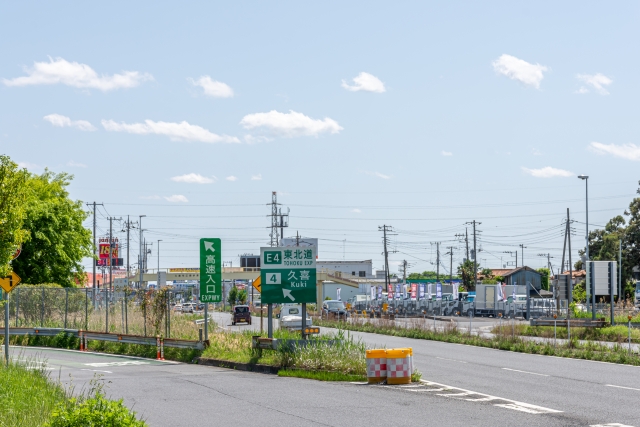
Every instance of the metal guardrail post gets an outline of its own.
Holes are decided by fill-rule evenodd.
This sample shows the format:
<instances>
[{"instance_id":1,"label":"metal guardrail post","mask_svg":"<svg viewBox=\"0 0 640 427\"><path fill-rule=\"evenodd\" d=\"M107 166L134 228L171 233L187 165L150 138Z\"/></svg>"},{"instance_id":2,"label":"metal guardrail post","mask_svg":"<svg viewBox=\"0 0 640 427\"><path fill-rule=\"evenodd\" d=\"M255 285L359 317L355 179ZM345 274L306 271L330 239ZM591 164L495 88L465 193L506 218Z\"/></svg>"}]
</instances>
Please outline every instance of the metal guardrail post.
<instances>
[{"instance_id":1,"label":"metal guardrail post","mask_svg":"<svg viewBox=\"0 0 640 427\"><path fill-rule=\"evenodd\" d=\"M69 288L65 288L65 308L64 325L64 329L67 329L68 308L68 294Z\"/></svg>"},{"instance_id":2,"label":"metal guardrail post","mask_svg":"<svg viewBox=\"0 0 640 427\"><path fill-rule=\"evenodd\" d=\"M41 316L41 325L44 325L44 320L45 302L45 289L46 288L42 287L42 297Z\"/></svg>"}]
</instances>

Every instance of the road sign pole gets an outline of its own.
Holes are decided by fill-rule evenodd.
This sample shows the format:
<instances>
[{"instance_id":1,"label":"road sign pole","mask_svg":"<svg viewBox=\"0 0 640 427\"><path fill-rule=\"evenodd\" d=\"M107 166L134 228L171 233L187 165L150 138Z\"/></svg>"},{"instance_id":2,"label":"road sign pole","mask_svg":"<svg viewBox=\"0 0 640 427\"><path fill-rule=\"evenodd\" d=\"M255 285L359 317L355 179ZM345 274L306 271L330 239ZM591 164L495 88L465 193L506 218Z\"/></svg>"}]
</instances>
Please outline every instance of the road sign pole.
<instances>
[{"instance_id":1,"label":"road sign pole","mask_svg":"<svg viewBox=\"0 0 640 427\"><path fill-rule=\"evenodd\" d=\"M268 303L267 308L268 306L268 311L267 315L268 317L267 321L268 325L268 338L273 338L273 317L272 319L273 313L273 305Z\"/></svg>"},{"instance_id":2,"label":"road sign pole","mask_svg":"<svg viewBox=\"0 0 640 427\"><path fill-rule=\"evenodd\" d=\"M205 342L208 341L208 303L205 303L204 306L204 338Z\"/></svg>"},{"instance_id":3,"label":"road sign pole","mask_svg":"<svg viewBox=\"0 0 640 427\"><path fill-rule=\"evenodd\" d=\"M9 293L4 291L5 305L5 326L4 334L5 354L5 360L8 367L9 364Z\"/></svg>"},{"instance_id":4,"label":"road sign pole","mask_svg":"<svg viewBox=\"0 0 640 427\"><path fill-rule=\"evenodd\" d=\"M302 306L302 316L301 331L302 337L301 335L302 340L305 340L306 338L305 330L306 328L306 315L307 317L306 303L303 303Z\"/></svg>"}]
</instances>

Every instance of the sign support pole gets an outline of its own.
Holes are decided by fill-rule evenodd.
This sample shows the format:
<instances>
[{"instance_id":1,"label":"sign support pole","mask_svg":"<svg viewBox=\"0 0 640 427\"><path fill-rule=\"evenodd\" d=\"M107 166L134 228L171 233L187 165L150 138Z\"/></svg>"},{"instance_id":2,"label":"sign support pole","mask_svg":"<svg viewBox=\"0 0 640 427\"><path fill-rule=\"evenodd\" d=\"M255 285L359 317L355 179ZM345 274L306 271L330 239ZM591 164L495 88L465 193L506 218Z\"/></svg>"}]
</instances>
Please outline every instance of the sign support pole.
<instances>
[{"instance_id":1,"label":"sign support pole","mask_svg":"<svg viewBox=\"0 0 640 427\"><path fill-rule=\"evenodd\" d=\"M306 303L302 303L302 314L301 333L302 337L301 335L302 340L306 340L305 328L306 330L306 320L307 312L306 308L307 304Z\"/></svg>"},{"instance_id":2,"label":"sign support pole","mask_svg":"<svg viewBox=\"0 0 640 427\"><path fill-rule=\"evenodd\" d=\"M4 341L5 347L5 358L7 367L9 364L9 292L4 292L5 305L4 309L5 309L4 315L5 319Z\"/></svg>"},{"instance_id":3,"label":"sign support pole","mask_svg":"<svg viewBox=\"0 0 640 427\"><path fill-rule=\"evenodd\" d=\"M273 305L268 303L267 307L268 311L267 313L268 319L267 318L268 328L268 338L273 338L273 317L272 319L273 313Z\"/></svg>"},{"instance_id":4,"label":"sign support pole","mask_svg":"<svg viewBox=\"0 0 640 427\"><path fill-rule=\"evenodd\" d=\"M204 338L205 342L208 341L208 303L205 303L204 306Z\"/></svg>"}]
</instances>

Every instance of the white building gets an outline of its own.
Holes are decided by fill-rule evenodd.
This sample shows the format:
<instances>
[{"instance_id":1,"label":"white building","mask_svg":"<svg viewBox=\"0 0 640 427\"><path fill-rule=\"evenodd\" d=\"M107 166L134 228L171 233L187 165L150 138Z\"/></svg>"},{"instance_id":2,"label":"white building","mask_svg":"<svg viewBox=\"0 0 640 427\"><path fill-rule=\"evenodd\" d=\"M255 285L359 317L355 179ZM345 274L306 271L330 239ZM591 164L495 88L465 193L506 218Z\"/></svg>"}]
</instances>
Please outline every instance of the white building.
<instances>
[{"instance_id":1,"label":"white building","mask_svg":"<svg viewBox=\"0 0 640 427\"><path fill-rule=\"evenodd\" d=\"M317 261L316 265L318 270L336 271L342 273L342 277L349 279L371 279L376 277L373 273L372 260L366 260L362 261Z\"/></svg>"}]
</instances>

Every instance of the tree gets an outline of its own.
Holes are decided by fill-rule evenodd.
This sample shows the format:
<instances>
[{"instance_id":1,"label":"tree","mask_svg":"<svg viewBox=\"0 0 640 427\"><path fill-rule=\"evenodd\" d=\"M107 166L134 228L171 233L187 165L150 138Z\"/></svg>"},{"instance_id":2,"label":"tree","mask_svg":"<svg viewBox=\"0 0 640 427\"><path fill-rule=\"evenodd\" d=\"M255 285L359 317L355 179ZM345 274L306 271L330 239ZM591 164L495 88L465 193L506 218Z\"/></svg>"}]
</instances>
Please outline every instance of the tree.
<instances>
[{"instance_id":1,"label":"tree","mask_svg":"<svg viewBox=\"0 0 640 427\"><path fill-rule=\"evenodd\" d=\"M236 305L238 298L238 290L236 286L233 286L229 291L227 298L227 301L230 306Z\"/></svg>"},{"instance_id":2,"label":"tree","mask_svg":"<svg viewBox=\"0 0 640 427\"><path fill-rule=\"evenodd\" d=\"M20 170L17 164L11 161L9 157L4 155L0 155L0 277L7 276L11 270L10 262L14 254L21 244L28 238L29 234L23 227L27 206L27 192L26 183L29 177L29 173L24 169Z\"/></svg>"},{"instance_id":3,"label":"tree","mask_svg":"<svg viewBox=\"0 0 640 427\"><path fill-rule=\"evenodd\" d=\"M474 262L470 260L466 260L458 266L457 275L462 278L463 285L467 291L475 291L474 274ZM480 269L480 265L477 265L477 268Z\"/></svg>"},{"instance_id":4,"label":"tree","mask_svg":"<svg viewBox=\"0 0 640 427\"><path fill-rule=\"evenodd\" d=\"M89 215L83 209L82 201L72 201L66 189L73 177L65 173L56 174L46 169L42 175L31 175L26 184L29 200L23 227L29 234L27 241L23 244L21 256L13 262L13 268L25 283L35 284L44 283L57 283L65 287L75 286L75 280L84 280L84 271L81 263L83 258L92 256L91 232L83 227L83 222Z\"/></svg>"},{"instance_id":5,"label":"tree","mask_svg":"<svg viewBox=\"0 0 640 427\"><path fill-rule=\"evenodd\" d=\"M239 304L246 304L248 295L246 289L242 289L244 290L238 290L237 293L237 297L236 297Z\"/></svg>"},{"instance_id":6,"label":"tree","mask_svg":"<svg viewBox=\"0 0 640 427\"><path fill-rule=\"evenodd\" d=\"M407 277L407 279L412 280L427 280L431 279L435 280L437 277L437 273L434 271L425 271L421 273L410 273Z\"/></svg>"},{"instance_id":7,"label":"tree","mask_svg":"<svg viewBox=\"0 0 640 427\"><path fill-rule=\"evenodd\" d=\"M550 270L547 268L542 267L544 268L539 268L538 267L537 272L541 273L541 285L542 289L549 291L549 284Z\"/></svg>"}]
</instances>

